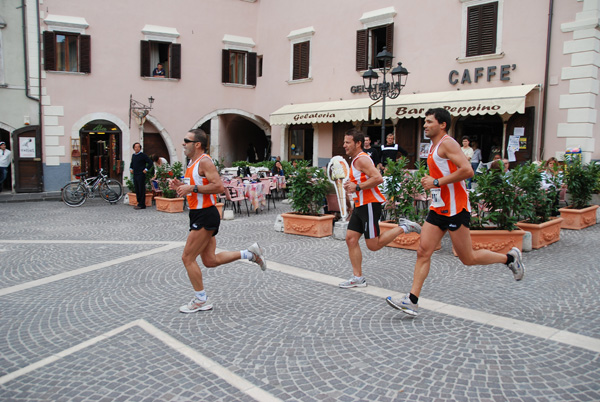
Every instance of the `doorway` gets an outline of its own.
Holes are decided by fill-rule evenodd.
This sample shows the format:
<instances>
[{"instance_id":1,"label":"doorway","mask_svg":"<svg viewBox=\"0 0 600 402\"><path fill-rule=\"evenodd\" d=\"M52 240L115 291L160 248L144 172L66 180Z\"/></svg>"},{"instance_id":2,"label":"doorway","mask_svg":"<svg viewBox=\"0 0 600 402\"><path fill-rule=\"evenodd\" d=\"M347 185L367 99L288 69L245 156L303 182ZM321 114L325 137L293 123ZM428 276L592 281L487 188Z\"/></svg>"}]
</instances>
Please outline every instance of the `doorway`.
<instances>
[{"instance_id":1,"label":"doorway","mask_svg":"<svg viewBox=\"0 0 600 402\"><path fill-rule=\"evenodd\" d=\"M482 154L482 158L483 162L491 161L494 153L502 151L503 137L503 125L502 118L498 115L479 115L475 116L461 117L456 125L456 133L454 137L460 144L462 136L468 136L470 141L477 141Z\"/></svg>"},{"instance_id":2,"label":"doorway","mask_svg":"<svg viewBox=\"0 0 600 402\"><path fill-rule=\"evenodd\" d=\"M12 135L14 147L13 153L15 180L15 190L17 193L38 192L43 192L43 176L42 153L41 135L39 126L29 126L15 130Z\"/></svg>"},{"instance_id":3,"label":"doorway","mask_svg":"<svg viewBox=\"0 0 600 402\"><path fill-rule=\"evenodd\" d=\"M101 168L111 178L121 181L124 168L124 163L122 159L122 134L119 128L114 124L108 121L100 120L95 120L84 125L80 131L81 152L79 158L81 158L80 162L81 170L88 173L88 176L97 176ZM75 166L79 163L78 156L72 154L72 165Z\"/></svg>"}]
</instances>

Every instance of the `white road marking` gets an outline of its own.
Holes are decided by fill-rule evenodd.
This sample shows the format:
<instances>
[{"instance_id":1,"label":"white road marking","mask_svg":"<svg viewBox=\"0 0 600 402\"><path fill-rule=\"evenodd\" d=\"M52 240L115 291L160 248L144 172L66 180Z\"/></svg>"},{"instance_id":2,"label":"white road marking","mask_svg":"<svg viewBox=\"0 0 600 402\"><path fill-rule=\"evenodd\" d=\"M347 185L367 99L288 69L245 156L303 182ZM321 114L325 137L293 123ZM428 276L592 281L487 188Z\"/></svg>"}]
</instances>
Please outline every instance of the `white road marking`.
<instances>
[{"instance_id":1,"label":"white road marking","mask_svg":"<svg viewBox=\"0 0 600 402\"><path fill-rule=\"evenodd\" d=\"M101 341L106 340L127 330L136 326L142 329L159 340L172 349L192 360L199 366L224 380L247 395L260 402L277 402L282 400L256 386L204 355L187 346L181 342L142 319L129 323L86 341L13 372L0 377L0 385L32 372L36 370L86 348L92 346Z\"/></svg>"}]
</instances>

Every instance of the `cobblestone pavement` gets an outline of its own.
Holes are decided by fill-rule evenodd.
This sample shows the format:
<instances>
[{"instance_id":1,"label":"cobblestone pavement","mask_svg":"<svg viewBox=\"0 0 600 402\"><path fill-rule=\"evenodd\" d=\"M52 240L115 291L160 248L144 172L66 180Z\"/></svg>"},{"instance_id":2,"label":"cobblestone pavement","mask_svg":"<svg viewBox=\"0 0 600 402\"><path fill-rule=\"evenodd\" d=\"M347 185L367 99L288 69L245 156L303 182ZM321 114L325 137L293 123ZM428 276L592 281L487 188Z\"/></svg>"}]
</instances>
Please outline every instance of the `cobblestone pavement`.
<instances>
[{"instance_id":1,"label":"cobblestone pavement","mask_svg":"<svg viewBox=\"0 0 600 402\"><path fill-rule=\"evenodd\" d=\"M263 273L256 265L243 261L204 271L206 289L215 310L185 315L177 311L193 294L180 258L187 233L187 214L168 214L149 209L137 212L127 205L109 205L100 200L90 200L77 209L55 201L1 204L0 255L0 400L9 401L401 401L600 401L600 224L582 231L561 231L560 243L525 254L526 278L516 283L506 266L465 267L452 255L449 239L444 237L442 249L434 254L431 273L423 289L420 315L414 320L387 306L383 297L409 290L416 252L388 248L372 253L361 240L368 287L358 290L339 289L335 284L352 275L345 242L331 238L313 239L273 231L276 215L290 208L278 201L277 208L223 222L216 243L221 250L242 250L257 240L266 250L269 269Z\"/></svg>"}]
</instances>

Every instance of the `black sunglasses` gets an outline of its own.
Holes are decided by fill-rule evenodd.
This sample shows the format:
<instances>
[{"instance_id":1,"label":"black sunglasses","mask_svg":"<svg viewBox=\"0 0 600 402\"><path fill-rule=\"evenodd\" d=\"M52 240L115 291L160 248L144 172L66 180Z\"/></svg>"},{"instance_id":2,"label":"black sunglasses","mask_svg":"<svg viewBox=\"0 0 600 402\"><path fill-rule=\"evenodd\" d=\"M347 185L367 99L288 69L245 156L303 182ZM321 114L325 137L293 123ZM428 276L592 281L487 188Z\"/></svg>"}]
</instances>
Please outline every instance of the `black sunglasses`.
<instances>
[{"instance_id":1,"label":"black sunglasses","mask_svg":"<svg viewBox=\"0 0 600 402\"><path fill-rule=\"evenodd\" d=\"M186 138L183 139L184 143L188 144L186 143L196 143L200 141L196 141L190 140Z\"/></svg>"}]
</instances>

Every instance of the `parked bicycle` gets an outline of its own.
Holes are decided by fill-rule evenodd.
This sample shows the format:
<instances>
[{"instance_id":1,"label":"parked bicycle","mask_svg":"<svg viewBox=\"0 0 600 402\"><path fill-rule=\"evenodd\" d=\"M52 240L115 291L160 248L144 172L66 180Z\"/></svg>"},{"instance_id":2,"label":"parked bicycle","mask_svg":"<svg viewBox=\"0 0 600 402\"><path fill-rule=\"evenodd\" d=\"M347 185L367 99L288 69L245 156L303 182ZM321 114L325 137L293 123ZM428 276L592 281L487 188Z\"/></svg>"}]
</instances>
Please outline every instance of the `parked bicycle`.
<instances>
[{"instance_id":1,"label":"parked bicycle","mask_svg":"<svg viewBox=\"0 0 600 402\"><path fill-rule=\"evenodd\" d=\"M75 175L80 180L71 182L64 186L61 191L62 198L63 202L69 206L74 207L80 206L85 202L87 198L94 198L97 191L102 199L112 204L118 202L123 196L123 189L121 184L116 180L108 178L101 168L98 176L94 177L86 178L87 172L83 172Z\"/></svg>"}]
</instances>

